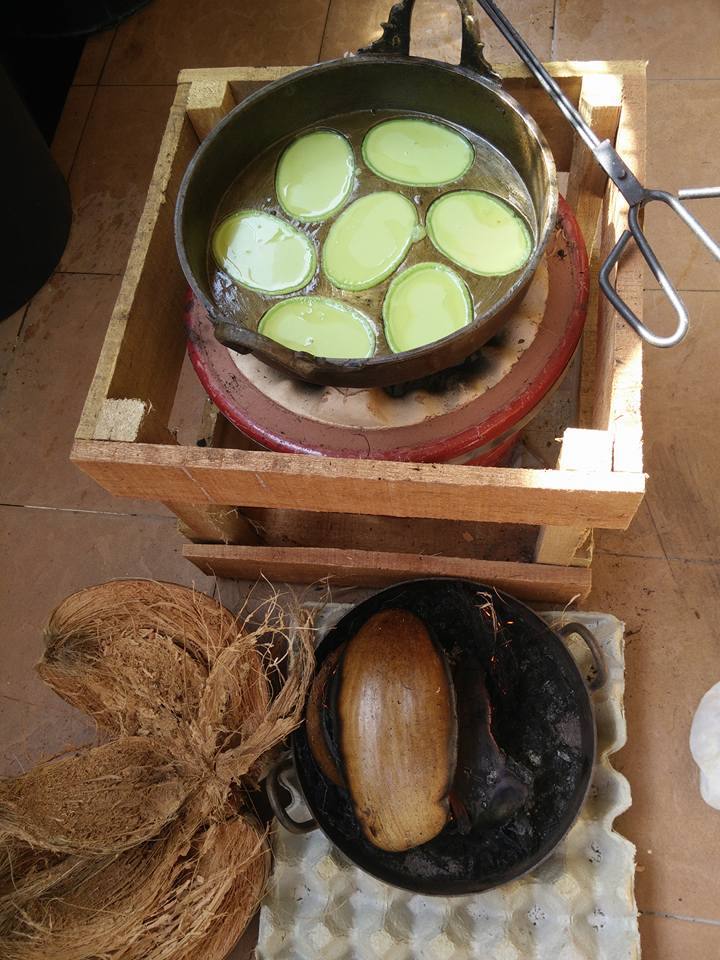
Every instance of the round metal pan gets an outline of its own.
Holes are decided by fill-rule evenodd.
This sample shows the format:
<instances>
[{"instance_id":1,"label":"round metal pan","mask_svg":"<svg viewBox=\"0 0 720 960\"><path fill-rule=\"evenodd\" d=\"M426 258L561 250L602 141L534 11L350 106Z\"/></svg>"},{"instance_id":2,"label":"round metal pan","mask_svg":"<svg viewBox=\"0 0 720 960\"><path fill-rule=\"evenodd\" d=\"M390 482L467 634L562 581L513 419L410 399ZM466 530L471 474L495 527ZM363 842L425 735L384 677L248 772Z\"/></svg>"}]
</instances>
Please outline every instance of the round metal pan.
<instances>
[{"instance_id":1,"label":"round metal pan","mask_svg":"<svg viewBox=\"0 0 720 960\"><path fill-rule=\"evenodd\" d=\"M453 660L464 647L483 657L492 706L493 730L500 746L515 760L531 765L534 779L531 802L506 822L461 834L452 818L440 834L426 844L403 853L390 853L376 848L365 839L354 816L348 792L327 779L313 757L304 724L291 736L291 756L268 776L268 795L279 822L296 833L318 828L358 867L388 884L419 893L447 896L477 893L518 878L547 858L571 828L586 798L595 758L596 730L589 690L599 689L606 680L605 662L591 633L582 624L570 623L555 631L527 606L505 593L471 581L437 578L405 582L387 588L352 608L324 638L317 650L317 671L331 652L354 636L365 621L380 610L396 607L409 610L422 619L453 667ZM278 779L293 771L313 820L298 824L287 814L278 789ZM575 634L582 637L590 649L595 666L593 678L587 683L561 637ZM392 745L388 744L388 763L392 763Z\"/></svg>"},{"instance_id":2,"label":"round metal pan","mask_svg":"<svg viewBox=\"0 0 720 960\"><path fill-rule=\"evenodd\" d=\"M381 39L355 56L306 68L268 85L241 101L204 140L188 167L178 195L175 218L176 243L180 262L192 289L212 319L219 342L239 352L253 352L265 362L309 382L339 386L385 386L415 380L462 362L497 332L526 291L554 230L558 199L555 166L549 146L534 120L502 87L484 58L469 0L458 0L462 13L462 52L460 65L409 56L409 29L413 0L403 0L393 8ZM292 350L259 334L248 317L246 324L222 311L214 297L208 265L208 240L220 202L241 171L266 150L304 130L323 125L335 118L369 110L422 115L443 120L483 138L512 166L525 187L534 213L535 244L531 257L498 298L477 314L471 324L441 340L404 353L379 355L363 360L333 360Z\"/></svg>"}]
</instances>

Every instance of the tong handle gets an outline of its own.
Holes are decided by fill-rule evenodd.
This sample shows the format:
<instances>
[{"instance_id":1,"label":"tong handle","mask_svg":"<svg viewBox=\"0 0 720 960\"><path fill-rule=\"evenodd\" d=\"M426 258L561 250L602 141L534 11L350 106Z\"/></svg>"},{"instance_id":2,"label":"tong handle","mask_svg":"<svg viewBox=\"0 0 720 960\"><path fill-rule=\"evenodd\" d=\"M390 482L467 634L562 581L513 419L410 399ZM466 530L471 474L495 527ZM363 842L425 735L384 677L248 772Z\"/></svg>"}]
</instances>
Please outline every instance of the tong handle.
<instances>
[{"instance_id":1,"label":"tong handle","mask_svg":"<svg viewBox=\"0 0 720 960\"><path fill-rule=\"evenodd\" d=\"M644 233L639 221L640 210L652 201L662 202L669 206L687 225L719 261L720 248L678 198L664 191L645 190L642 201L630 206L628 216L629 228L623 232L600 269L599 280L601 289L616 310L647 344L663 348L674 346L684 338L688 330L689 318L685 305L657 258ZM675 331L666 337L656 334L642 322L620 296L610 281L610 274L631 239L634 239L644 258L675 311L677 322ZM679 192L689 199L690 195L698 197L720 196L720 188L709 188L705 190L683 191Z\"/></svg>"}]
</instances>

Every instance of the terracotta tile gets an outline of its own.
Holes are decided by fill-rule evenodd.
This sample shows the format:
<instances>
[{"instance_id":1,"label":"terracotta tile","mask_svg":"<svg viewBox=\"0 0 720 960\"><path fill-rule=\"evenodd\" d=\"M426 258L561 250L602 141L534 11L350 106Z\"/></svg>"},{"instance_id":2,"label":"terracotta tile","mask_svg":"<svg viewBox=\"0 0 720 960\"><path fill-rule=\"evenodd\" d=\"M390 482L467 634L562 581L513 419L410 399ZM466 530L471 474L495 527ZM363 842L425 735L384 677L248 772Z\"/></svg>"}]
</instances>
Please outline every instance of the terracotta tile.
<instances>
[{"instance_id":1,"label":"terracotta tile","mask_svg":"<svg viewBox=\"0 0 720 960\"><path fill-rule=\"evenodd\" d=\"M84 85L95 85L99 82L102 71L115 35L115 27L92 35L86 40L76 71L73 82L75 86Z\"/></svg>"},{"instance_id":2,"label":"terracotta tile","mask_svg":"<svg viewBox=\"0 0 720 960\"><path fill-rule=\"evenodd\" d=\"M344 56L344 52L355 51L380 35L380 25L387 17L393 0L371 0L360 5L349 0L331 0L329 15L321 52L321 60ZM411 51L414 55L446 60L452 63L458 62L460 49L460 16L455 0L417 0L413 20ZM503 3L503 10L542 59L550 59L551 49L553 0L536 0L531 5L517 0ZM485 15L478 9L486 56L492 64L516 61L517 57Z\"/></svg>"},{"instance_id":3,"label":"terracotta tile","mask_svg":"<svg viewBox=\"0 0 720 960\"><path fill-rule=\"evenodd\" d=\"M720 114L720 79L678 82L668 81L652 81L648 86L648 171L646 179L649 186L674 192L683 187L717 186L720 181L720 157L716 148L718 132L717 118ZM646 211L645 230L658 256L678 289L688 290L720 289L720 265L705 248L668 208L661 204L651 204ZM711 200L689 202L688 207L715 239L720 238L720 201ZM646 270L646 287L658 289L658 284L651 272Z\"/></svg>"},{"instance_id":4,"label":"terracotta tile","mask_svg":"<svg viewBox=\"0 0 720 960\"><path fill-rule=\"evenodd\" d=\"M646 461L646 469L650 476L647 501L666 553L670 556L688 559L720 559L720 489L717 478L720 472L720 435L712 425L712 415L720 403L720 381L717 375L717 358L720 354L720 328L716 320L720 313L720 292L690 292L683 295L691 317L691 327L686 339L677 347L667 350L648 348L644 351L643 409ZM647 320L667 330L672 310L660 290L646 293L645 303Z\"/></svg>"},{"instance_id":5,"label":"terracotta tile","mask_svg":"<svg viewBox=\"0 0 720 960\"><path fill-rule=\"evenodd\" d=\"M685 560L670 560L670 567L677 586L698 624L698 628L715 640L715 661L705 663L706 690L720 679L720 615L720 562Z\"/></svg>"},{"instance_id":6,"label":"terracotta tile","mask_svg":"<svg viewBox=\"0 0 720 960\"><path fill-rule=\"evenodd\" d=\"M595 530L595 548L596 554L605 554L653 558L660 559L664 558L663 548L649 509L647 499L641 503L639 510L627 531L605 530Z\"/></svg>"},{"instance_id":7,"label":"terracotta tile","mask_svg":"<svg viewBox=\"0 0 720 960\"><path fill-rule=\"evenodd\" d=\"M253 65L301 65L315 62L319 55L328 0L277 0L271 4L258 0L245 0L241 3L206 0L190 3L179 0L156 0L120 25L102 77L103 84L174 83L181 68Z\"/></svg>"},{"instance_id":8,"label":"terracotta tile","mask_svg":"<svg viewBox=\"0 0 720 960\"><path fill-rule=\"evenodd\" d=\"M593 567L594 590L584 607L614 614L626 623L626 711L629 739L614 764L630 781L633 801L630 810L615 822L617 830L637 845L636 893L639 909L720 919L717 878L720 873L720 833L717 828L718 813L703 802L699 793L698 774L688 748L690 724L699 699L717 677L720 647L716 622L703 609L687 602L690 593L681 591L678 578L665 560L601 556L596 556ZM705 578L697 589L709 583Z\"/></svg>"},{"instance_id":9,"label":"terracotta tile","mask_svg":"<svg viewBox=\"0 0 720 960\"><path fill-rule=\"evenodd\" d=\"M658 3L653 0L638 0L630 5L623 0L557 0L554 59L649 59L649 76L667 78L700 77L720 77L720 23L716 0L689 0L681 4L670 2Z\"/></svg>"},{"instance_id":10,"label":"terracotta tile","mask_svg":"<svg viewBox=\"0 0 720 960\"><path fill-rule=\"evenodd\" d=\"M639 920L642 954L643 960L707 960L720 956L720 925L689 921L650 915L642 915Z\"/></svg>"},{"instance_id":11,"label":"terracotta tile","mask_svg":"<svg viewBox=\"0 0 720 960\"><path fill-rule=\"evenodd\" d=\"M145 198L175 90L172 86L151 87L99 87L95 98L69 180L74 214L70 238L60 266L63 271L117 274L123 271Z\"/></svg>"},{"instance_id":12,"label":"terracotta tile","mask_svg":"<svg viewBox=\"0 0 720 960\"><path fill-rule=\"evenodd\" d=\"M4 450L4 464L0 476L0 502L111 511L121 513L141 512L165 515L165 509L157 504L115 499L68 461L72 442L120 283L119 278L56 274L31 302L0 406L0 442Z\"/></svg>"},{"instance_id":13,"label":"terracotta tile","mask_svg":"<svg viewBox=\"0 0 720 960\"><path fill-rule=\"evenodd\" d=\"M95 91L94 86L72 86L68 92L62 114L52 142L51 151L63 174L67 179L70 173L87 119Z\"/></svg>"},{"instance_id":14,"label":"terracotta tile","mask_svg":"<svg viewBox=\"0 0 720 960\"><path fill-rule=\"evenodd\" d=\"M53 608L73 591L115 577L150 577L194 585L211 594L214 583L181 557L181 542L172 519L112 517L53 510L0 507L0 580L4 587L4 599L0 612L0 628L3 638L3 667L0 703L0 769L3 774L16 773L44 756L50 756L72 745L91 740L94 729L81 713L66 704L41 682L33 669L42 652L42 629Z\"/></svg>"}]
</instances>

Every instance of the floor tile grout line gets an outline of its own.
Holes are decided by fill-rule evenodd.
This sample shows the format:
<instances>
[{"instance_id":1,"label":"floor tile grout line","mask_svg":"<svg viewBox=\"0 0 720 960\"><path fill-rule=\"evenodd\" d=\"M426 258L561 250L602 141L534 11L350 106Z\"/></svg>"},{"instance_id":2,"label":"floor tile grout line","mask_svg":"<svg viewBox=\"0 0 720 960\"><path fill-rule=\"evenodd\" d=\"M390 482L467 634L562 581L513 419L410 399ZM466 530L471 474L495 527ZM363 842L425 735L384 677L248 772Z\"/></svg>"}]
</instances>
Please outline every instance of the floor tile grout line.
<instances>
[{"instance_id":1,"label":"floor tile grout line","mask_svg":"<svg viewBox=\"0 0 720 960\"><path fill-rule=\"evenodd\" d=\"M647 82L651 84L671 82L686 82L690 83L695 82L716 82L720 80L720 76L701 76L699 77L647 77Z\"/></svg>"},{"instance_id":2,"label":"floor tile grout line","mask_svg":"<svg viewBox=\"0 0 720 960\"><path fill-rule=\"evenodd\" d=\"M176 522L176 517L152 514L138 513L128 513L120 511L107 511L73 507L62 507L46 505L26 504L10 502L0 502L0 508L36 510L41 511L78 514L107 517L142 519Z\"/></svg>"},{"instance_id":3,"label":"floor tile grout line","mask_svg":"<svg viewBox=\"0 0 720 960\"><path fill-rule=\"evenodd\" d=\"M612 551L601 548L596 549L596 555L601 556L607 556L621 558L649 560L665 560L672 562L700 565L708 565L713 566L720 565L720 558L689 558L678 556L672 556L664 553L661 555L651 555Z\"/></svg>"},{"instance_id":4,"label":"floor tile grout line","mask_svg":"<svg viewBox=\"0 0 720 960\"><path fill-rule=\"evenodd\" d=\"M177 86L177 82L173 83L168 81L162 82L112 82L98 83L97 86L106 89L137 88L170 88L175 89ZM279 68L293 66L297 69L312 64L300 65L290 65L280 64L276 65L254 64L249 64L248 68L262 68L266 66L275 66ZM190 67L186 69L203 69Z\"/></svg>"},{"instance_id":5,"label":"floor tile grout line","mask_svg":"<svg viewBox=\"0 0 720 960\"><path fill-rule=\"evenodd\" d=\"M118 34L119 26L117 23L114 29L112 38L108 48L98 75L97 86L102 85L102 79L115 42Z\"/></svg>"},{"instance_id":6,"label":"floor tile grout line","mask_svg":"<svg viewBox=\"0 0 720 960\"><path fill-rule=\"evenodd\" d=\"M330 15L330 11L332 6L333 0L328 0L326 14L320 41L320 45L316 61L319 62L321 58L326 35Z\"/></svg>"},{"instance_id":7,"label":"floor tile grout line","mask_svg":"<svg viewBox=\"0 0 720 960\"><path fill-rule=\"evenodd\" d=\"M716 919L704 918L687 915L682 915L658 911L651 911L639 910L640 916L648 916L664 918L693 923L715 926L720 926L720 920Z\"/></svg>"},{"instance_id":8,"label":"floor tile grout line","mask_svg":"<svg viewBox=\"0 0 720 960\"><path fill-rule=\"evenodd\" d=\"M86 116L82 127L68 172L66 182L69 184L79 150L83 140L94 104L97 97L98 90L105 67L117 35L117 26L114 30L113 35L99 72L96 83L92 86L94 87L93 92Z\"/></svg>"},{"instance_id":9,"label":"floor tile grout line","mask_svg":"<svg viewBox=\"0 0 720 960\"><path fill-rule=\"evenodd\" d=\"M89 121L95 101L97 97L98 85L96 84L93 89L93 93L90 102L75 149L73 153L72 160L68 169L66 180L69 186L74 167Z\"/></svg>"},{"instance_id":10,"label":"floor tile grout line","mask_svg":"<svg viewBox=\"0 0 720 960\"><path fill-rule=\"evenodd\" d=\"M82 270L78 271L64 270L55 270L53 276L84 276L107 277L114 278L124 276L125 268L120 272L105 272Z\"/></svg>"},{"instance_id":11,"label":"floor tile grout line","mask_svg":"<svg viewBox=\"0 0 720 960\"><path fill-rule=\"evenodd\" d=\"M688 288L680 287L676 288L677 292L682 293L720 293L720 286L716 288ZM644 287L642 292L663 292L661 287Z\"/></svg>"}]
</instances>

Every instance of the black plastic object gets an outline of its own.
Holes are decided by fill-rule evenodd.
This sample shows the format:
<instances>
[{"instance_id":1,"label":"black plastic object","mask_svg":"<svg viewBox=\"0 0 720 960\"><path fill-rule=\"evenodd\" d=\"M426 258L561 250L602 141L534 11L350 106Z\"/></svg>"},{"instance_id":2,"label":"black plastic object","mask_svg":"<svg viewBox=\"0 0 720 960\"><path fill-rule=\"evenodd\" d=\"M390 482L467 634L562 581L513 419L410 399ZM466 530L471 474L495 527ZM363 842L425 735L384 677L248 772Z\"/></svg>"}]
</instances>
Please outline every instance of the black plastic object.
<instances>
[{"instance_id":1,"label":"black plastic object","mask_svg":"<svg viewBox=\"0 0 720 960\"><path fill-rule=\"evenodd\" d=\"M0 273L0 320L8 317L32 297L48 278L59 261L65 248L72 219L71 201L67 184L47 145L5 72L0 67L0 113L3 125L3 147L0 153L0 204L3 214L3 231L8 242L4 244Z\"/></svg>"},{"instance_id":2,"label":"black plastic object","mask_svg":"<svg viewBox=\"0 0 720 960\"><path fill-rule=\"evenodd\" d=\"M5 19L10 21L8 31L13 36L28 38L64 37L90 34L110 27L128 17L147 4L150 0L72 0L72 2L57 2L41 4L39 10L37 4L19 5L4 14Z\"/></svg>"}]
</instances>

